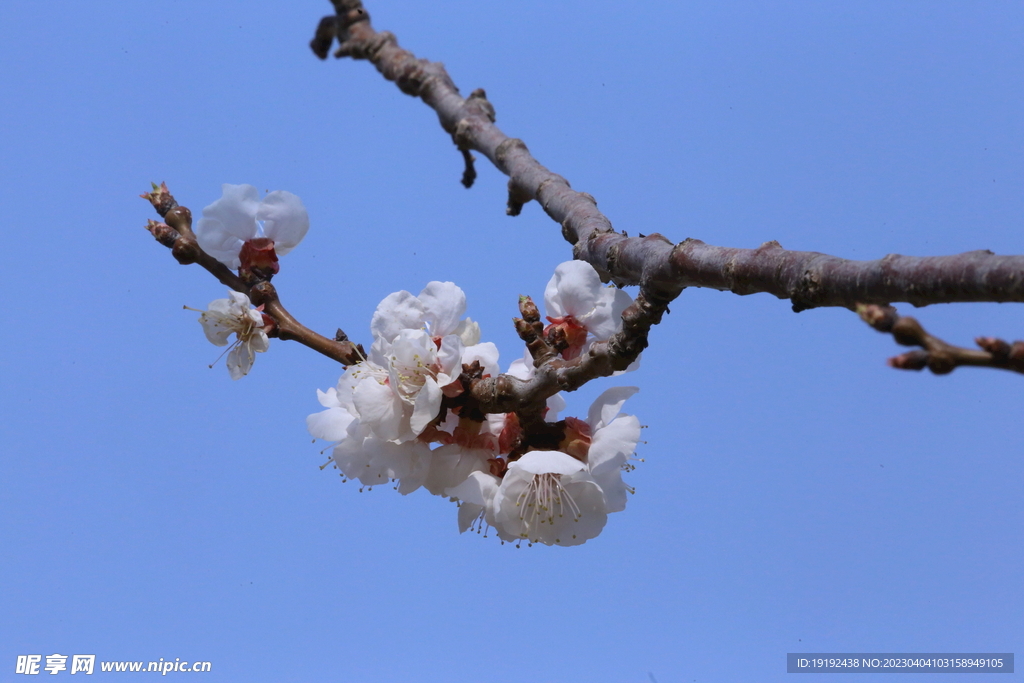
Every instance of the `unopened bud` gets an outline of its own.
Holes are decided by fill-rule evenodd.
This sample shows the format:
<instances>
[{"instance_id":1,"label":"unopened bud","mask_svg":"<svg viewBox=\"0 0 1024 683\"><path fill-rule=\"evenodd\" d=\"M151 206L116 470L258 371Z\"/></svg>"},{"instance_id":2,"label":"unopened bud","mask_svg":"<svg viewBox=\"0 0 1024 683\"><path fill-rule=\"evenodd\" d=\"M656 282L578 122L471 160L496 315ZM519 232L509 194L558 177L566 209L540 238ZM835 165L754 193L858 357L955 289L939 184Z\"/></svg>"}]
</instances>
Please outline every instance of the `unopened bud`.
<instances>
[{"instance_id":1,"label":"unopened bud","mask_svg":"<svg viewBox=\"0 0 1024 683\"><path fill-rule=\"evenodd\" d=\"M912 370L921 370L928 365L929 352L922 350L917 350L908 352L892 358L888 359L887 364L891 367L899 369Z\"/></svg>"},{"instance_id":2,"label":"unopened bud","mask_svg":"<svg viewBox=\"0 0 1024 683\"><path fill-rule=\"evenodd\" d=\"M520 296L519 301L519 310L524 320L531 323L536 322L540 320L540 313L538 308L530 296Z\"/></svg>"},{"instance_id":3,"label":"unopened bud","mask_svg":"<svg viewBox=\"0 0 1024 683\"><path fill-rule=\"evenodd\" d=\"M163 181L159 186L152 182L152 191L148 193L144 193L139 196L152 204L154 208L161 217L165 216L170 209L174 208L177 204Z\"/></svg>"},{"instance_id":4,"label":"unopened bud","mask_svg":"<svg viewBox=\"0 0 1024 683\"><path fill-rule=\"evenodd\" d=\"M150 219L147 223L146 228L158 242L167 247L172 247L179 236L179 233L165 223L155 221Z\"/></svg>"},{"instance_id":5,"label":"unopened bud","mask_svg":"<svg viewBox=\"0 0 1024 683\"><path fill-rule=\"evenodd\" d=\"M888 306L881 306L873 304L857 304L856 311L862 320L878 331L883 332L890 332L896 322L899 318L895 308Z\"/></svg>"},{"instance_id":6,"label":"unopened bud","mask_svg":"<svg viewBox=\"0 0 1024 683\"><path fill-rule=\"evenodd\" d=\"M1004 359L1009 356L1011 349L1011 345L1001 339L990 337L978 337L975 341L979 347L993 355L994 358L1000 359Z\"/></svg>"}]
</instances>

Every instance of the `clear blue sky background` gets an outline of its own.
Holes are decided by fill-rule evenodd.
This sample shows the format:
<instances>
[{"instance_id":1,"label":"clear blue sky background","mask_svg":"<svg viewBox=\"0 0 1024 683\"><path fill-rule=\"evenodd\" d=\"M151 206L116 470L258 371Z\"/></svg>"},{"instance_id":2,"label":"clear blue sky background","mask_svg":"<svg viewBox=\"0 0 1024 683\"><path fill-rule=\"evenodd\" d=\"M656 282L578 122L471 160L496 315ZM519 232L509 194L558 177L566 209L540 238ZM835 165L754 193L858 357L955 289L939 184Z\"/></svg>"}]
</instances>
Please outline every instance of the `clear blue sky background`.
<instances>
[{"instance_id":1,"label":"clear blue sky background","mask_svg":"<svg viewBox=\"0 0 1024 683\"><path fill-rule=\"evenodd\" d=\"M704 682L784 680L786 652L1024 652L1021 376L967 369L942 378L885 368L899 348L843 309L791 313L788 303L766 296L686 290L653 336L639 373L570 395L570 414L584 415L593 396L616 383L642 386L626 407L648 425L629 505L598 538L579 548L516 548L457 532L454 506L424 493L364 492L327 470L303 423L340 368L299 346L275 340L247 378L232 383L191 312L226 292L198 267L180 267L142 228L153 213L136 195L162 179L197 215L227 181L296 192L308 207L313 227L275 280L288 307L311 328L367 339L370 314L383 296L437 279L458 282L505 366L522 352L511 325L519 293L540 296L555 266L572 255L559 230L534 203L515 219L504 216L505 178L485 163L472 191L458 185L462 161L432 113L361 62L316 60L306 46L327 1L47 3L7 0L0 5L0 202L3 209L3 332L0 348L0 680L12 679L17 654L95 653L99 660L211 660L210 681ZM748 248L774 238L785 247L867 259L891 253L948 254L974 249L1024 252L1024 6L1013 2L647 3L502 1L380 2L367 5L378 30L390 30L417 55L444 62L463 93L485 86L505 132L524 139L540 161L594 196L618 229ZM934 333L966 346L976 334L1024 338L1018 305L923 308L918 315Z\"/></svg>"}]
</instances>

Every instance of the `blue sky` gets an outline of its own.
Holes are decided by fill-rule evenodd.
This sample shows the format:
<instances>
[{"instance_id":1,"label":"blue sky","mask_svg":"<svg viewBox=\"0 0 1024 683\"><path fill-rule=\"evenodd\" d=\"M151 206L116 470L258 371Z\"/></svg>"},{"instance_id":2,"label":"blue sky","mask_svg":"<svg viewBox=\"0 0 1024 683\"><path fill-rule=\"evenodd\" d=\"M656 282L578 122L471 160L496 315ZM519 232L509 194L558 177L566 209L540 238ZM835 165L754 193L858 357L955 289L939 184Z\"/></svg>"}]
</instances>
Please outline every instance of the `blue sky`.
<instances>
[{"instance_id":1,"label":"blue sky","mask_svg":"<svg viewBox=\"0 0 1024 683\"><path fill-rule=\"evenodd\" d=\"M519 293L540 297L554 267L572 251L535 203L515 219L504 216L505 178L485 163L473 190L460 186L461 159L429 110L384 81L367 62L317 61L305 47L329 2L96 2L61 6L14 0L0 4L0 203L4 208L4 325L0 357L0 670L8 681L18 654L95 653L98 660L206 659L209 681L650 681L772 681L785 679L786 652L1020 652L1024 633L1021 378L1004 372L960 370L944 378L890 370L883 361L900 349L843 309L796 313L775 298L688 289L653 335L640 372L596 383L569 397L570 414L584 416L592 398L615 383L642 387L625 406L647 425L628 510L612 516L602 536L578 548L512 547L457 531L454 506L420 492L404 497L386 488L362 493L327 470L303 423L340 368L297 345L274 340L248 377L233 383L186 306L203 308L225 290L198 267L181 267L142 229L153 212L136 196L161 179L197 214L227 182L295 192L307 205L313 226L275 280L285 304L309 327L366 340L371 313L387 293L449 279L467 291L470 314L501 350L503 367L522 353L511 323ZM893 253L936 255L978 249L1020 254L1024 217L1023 8L1015 3L623 3L372 2L374 24L421 57L442 61L464 93L484 86L505 132L523 139L539 161L594 197L618 229L748 248L776 238L784 247L866 259ZM916 313L929 330L962 346L978 335L1022 338L1021 312L1012 304L926 307Z\"/></svg>"}]
</instances>

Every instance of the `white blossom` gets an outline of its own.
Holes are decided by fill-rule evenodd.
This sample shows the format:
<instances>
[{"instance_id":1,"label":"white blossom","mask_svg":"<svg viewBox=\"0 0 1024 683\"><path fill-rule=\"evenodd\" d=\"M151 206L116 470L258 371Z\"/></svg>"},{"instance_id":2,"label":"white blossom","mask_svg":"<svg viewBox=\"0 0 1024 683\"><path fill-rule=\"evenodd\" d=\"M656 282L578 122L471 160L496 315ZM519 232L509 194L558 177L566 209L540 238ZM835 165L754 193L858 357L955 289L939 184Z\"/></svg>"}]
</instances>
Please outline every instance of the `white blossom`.
<instances>
[{"instance_id":1,"label":"white blossom","mask_svg":"<svg viewBox=\"0 0 1024 683\"><path fill-rule=\"evenodd\" d=\"M458 521L460 534L472 528L479 528L486 525L497 529L498 525L494 515L494 499L498 492L501 481L497 476L484 471L473 471L462 483L455 487L449 489L444 493L460 501L458 513ZM499 538L514 542L515 538L498 529Z\"/></svg>"},{"instance_id":2,"label":"white blossom","mask_svg":"<svg viewBox=\"0 0 1024 683\"><path fill-rule=\"evenodd\" d=\"M594 402L588 412L587 423L590 429L590 442L587 454L587 460L590 472L594 479L601 487L605 497L607 513L617 512L625 509L628 488L622 479L622 472L626 469L631 469L629 462L640 439L641 426L637 417L620 412L623 402L638 391L638 387L615 387L603 392Z\"/></svg>"},{"instance_id":3,"label":"white blossom","mask_svg":"<svg viewBox=\"0 0 1024 683\"><path fill-rule=\"evenodd\" d=\"M462 289L450 282L431 281L417 297L404 290L390 294L378 306L371 321L371 331L377 341L392 342L402 330L425 330L432 338L441 339L450 335L457 335L465 347L479 343L480 335L479 326L469 318L461 319L466 309L466 298Z\"/></svg>"},{"instance_id":4,"label":"white blossom","mask_svg":"<svg viewBox=\"0 0 1024 683\"><path fill-rule=\"evenodd\" d=\"M219 261L236 270L240 265L239 254L245 242L262 237L271 240L277 256L286 254L301 242L309 227L308 214L300 198L290 192L280 191L269 192L261 201L257 189L251 185L245 184L238 185L222 184L222 197L203 209L203 216L196 226L196 236L201 248Z\"/></svg>"},{"instance_id":5,"label":"white blossom","mask_svg":"<svg viewBox=\"0 0 1024 683\"><path fill-rule=\"evenodd\" d=\"M544 298L550 324L547 329L558 325L566 335L569 347L562 352L563 357L568 359L575 358L593 341L605 341L622 328L621 314L633 300L627 293L612 286L603 286L596 270L588 262L576 260L560 264L546 287Z\"/></svg>"},{"instance_id":6,"label":"white blossom","mask_svg":"<svg viewBox=\"0 0 1024 683\"><path fill-rule=\"evenodd\" d=\"M581 544L599 534L605 525L607 518L605 498L601 488L591 476L586 464L564 453L556 451L531 451L510 464L493 499L493 511L494 525L500 535L550 545L572 546Z\"/></svg>"},{"instance_id":7,"label":"white blossom","mask_svg":"<svg viewBox=\"0 0 1024 683\"><path fill-rule=\"evenodd\" d=\"M265 330L262 312L251 307L249 298L244 294L229 290L229 298L215 300L210 303L207 311L202 311L199 320L209 341L218 346L226 346L230 335L235 334L236 338L228 351L226 364L232 379L236 380L248 374L254 362L255 353L268 351L269 340Z\"/></svg>"}]
</instances>

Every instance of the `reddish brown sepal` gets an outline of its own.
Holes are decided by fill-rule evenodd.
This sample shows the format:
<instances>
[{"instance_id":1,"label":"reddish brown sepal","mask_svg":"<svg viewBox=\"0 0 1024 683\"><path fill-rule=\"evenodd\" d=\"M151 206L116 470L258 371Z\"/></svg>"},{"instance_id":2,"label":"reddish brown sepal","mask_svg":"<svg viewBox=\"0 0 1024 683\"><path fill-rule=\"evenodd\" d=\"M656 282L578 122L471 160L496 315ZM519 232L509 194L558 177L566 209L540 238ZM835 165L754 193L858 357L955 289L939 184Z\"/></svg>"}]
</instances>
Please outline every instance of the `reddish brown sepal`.
<instances>
[{"instance_id":1,"label":"reddish brown sepal","mask_svg":"<svg viewBox=\"0 0 1024 683\"><path fill-rule=\"evenodd\" d=\"M544 334L551 345L560 351L562 357L568 361L579 356L587 337L587 329L570 316L555 318L548 316L548 320L551 324L544 328Z\"/></svg>"},{"instance_id":2,"label":"reddish brown sepal","mask_svg":"<svg viewBox=\"0 0 1024 683\"><path fill-rule=\"evenodd\" d=\"M275 250L273 240L266 238L253 238L244 243L239 253L240 264L240 275L249 273L268 280L279 272L278 257Z\"/></svg>"},{"instance_id":3,"label":"reddish brown sepal","mask_svg":"<svg viewBox=\"0 0 1024 683\"><path fill-rule=\"evenodd\" d=\"M487 460L490 474L501 479L508 469L506 460L499 458L492 458Z\"/></svg>"},{"instance_id":4,"label":"reddish brown sepal","mask_svg":"<svg viewBox=\"0 0 1024 683\"><path fill-rule=\"evenodd\" d=\"M564 438L559 444L559 450L585 463L591 442L591 429L589 424L575 417L568 417L564 419L565 425Z\"/></svg>"}]
</instances>

